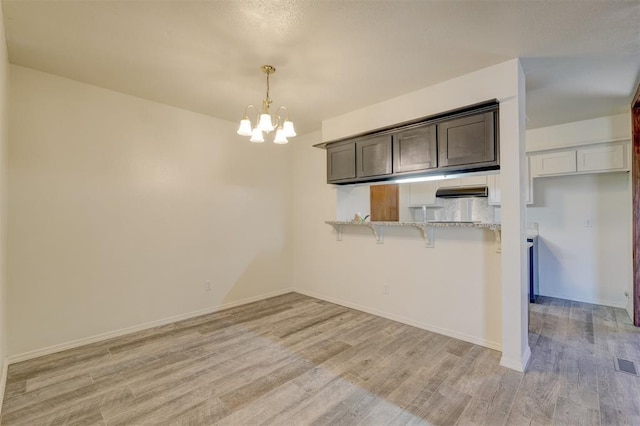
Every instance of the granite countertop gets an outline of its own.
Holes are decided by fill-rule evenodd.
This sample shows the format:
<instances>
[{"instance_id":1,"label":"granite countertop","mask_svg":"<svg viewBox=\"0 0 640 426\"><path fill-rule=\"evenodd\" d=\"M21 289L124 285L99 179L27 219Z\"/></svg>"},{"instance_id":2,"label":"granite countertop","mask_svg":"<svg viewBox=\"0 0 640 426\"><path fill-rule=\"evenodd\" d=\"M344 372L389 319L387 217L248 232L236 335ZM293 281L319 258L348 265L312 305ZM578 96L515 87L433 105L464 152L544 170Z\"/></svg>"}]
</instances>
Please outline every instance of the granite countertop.
<instances>
[{"instance_id":1,"label":"granite countertop","mask_svg":"<svg viewBox=\"0 0 640 426\"><path fill-rule=\"evenodd\" d=\"M536 229L527 229L526 234L527 238L537 238L539 235L538 230Z\"/></svg>"},{"instance_id":2,"label":"granite countertop","mask_svg":"<svg viewBox=\"0 0 640 426\"><path fill-rule=\"evenodd\" d=\"M374 226L389 226L412 227L451 227L474 228L486 228L492 230L500 230L502 226L498 223L466 222L456 221L438 221L416 222L389 222L381 221L357 223L350 221L327 221L324 223L331 225L351 225Z\"/></svg>"},{"instance_id":3,"label":"granite countertop","mask_svg":"<svg viewBox=\"0 0 640 426\"><path fill-rule=\"evenodd\" d=\"M416 222L390 222L384 221L364 222L360 223L349 221L325 221L326 224L333 225L379 226L410 227L421 227L444 228L448 227L467 228L485 228L491 230L501 230L501 223L470 222L460 221L438 221ZM526 230L526 238L537 238L539 235L537 229L529 229Z\"/></svg>"}]
</instances>

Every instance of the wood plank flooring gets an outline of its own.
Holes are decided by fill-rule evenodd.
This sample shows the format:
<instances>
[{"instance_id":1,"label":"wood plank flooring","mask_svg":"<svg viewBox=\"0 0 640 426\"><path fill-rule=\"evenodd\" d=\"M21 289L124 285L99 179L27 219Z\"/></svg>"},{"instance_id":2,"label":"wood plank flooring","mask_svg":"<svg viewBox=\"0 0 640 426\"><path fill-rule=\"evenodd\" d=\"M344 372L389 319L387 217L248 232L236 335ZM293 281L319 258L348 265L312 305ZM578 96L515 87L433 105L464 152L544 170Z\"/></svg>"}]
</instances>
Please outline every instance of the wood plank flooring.
<instances>
[{"instance_id":1,"label":"wood plank flooring","mask_svg":"<svg viewBox=\"0 0 640 426\"><path fill-rule=\"evenodd\" d=\"M447 425L599 425L640 424L640 378L614 371L613 355L634 361L640 365L640 329L634 328L625 310L548 298L530 308L531 363L526 375L499 366L499 352L294 293L263 301L19 363L10 365L1 419L3 425L93 424L98 425L184 424L195 425L359 425L398 424Z\"/></svg>"}]
</instances>

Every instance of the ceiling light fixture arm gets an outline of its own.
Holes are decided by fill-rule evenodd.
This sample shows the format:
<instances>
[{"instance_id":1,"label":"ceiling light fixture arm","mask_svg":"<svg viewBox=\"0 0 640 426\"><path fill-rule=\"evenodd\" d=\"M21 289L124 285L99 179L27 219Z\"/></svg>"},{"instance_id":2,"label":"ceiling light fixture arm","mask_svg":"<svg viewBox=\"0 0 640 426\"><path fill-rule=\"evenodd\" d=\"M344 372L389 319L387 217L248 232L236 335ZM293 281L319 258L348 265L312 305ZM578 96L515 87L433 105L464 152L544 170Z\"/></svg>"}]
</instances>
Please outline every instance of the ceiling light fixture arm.
<instances>
[{"instance_id":1,"label":"ceiling light fixture arm","mask_svg":"<svg viewBox=\"0 0 640 426\"><path fill-rule=\"evenodd\" d=\"M275 116L276 114L276 118L277 122L276 126L281 126L283 122L289 120L289 116L288 109L284 106L280 106L277 110ZM286 114L286 117L283 121L282 117L284 116L280 115L280 113L281 110L284 110Z\"/></svg>"},{"instance_id":2,"label":"ceiling light fixture arm","mask_svg":"<svg viewBox=\"0 0 640 426\"><path fill-rule=\"evenodd\" d=\"M252 104L246 106L244 114L243 119L248 119L248 112L250 108L253 108L255 110L256 114L257 117L259 113L257 108Z\"/></svg>"}]
</instances>

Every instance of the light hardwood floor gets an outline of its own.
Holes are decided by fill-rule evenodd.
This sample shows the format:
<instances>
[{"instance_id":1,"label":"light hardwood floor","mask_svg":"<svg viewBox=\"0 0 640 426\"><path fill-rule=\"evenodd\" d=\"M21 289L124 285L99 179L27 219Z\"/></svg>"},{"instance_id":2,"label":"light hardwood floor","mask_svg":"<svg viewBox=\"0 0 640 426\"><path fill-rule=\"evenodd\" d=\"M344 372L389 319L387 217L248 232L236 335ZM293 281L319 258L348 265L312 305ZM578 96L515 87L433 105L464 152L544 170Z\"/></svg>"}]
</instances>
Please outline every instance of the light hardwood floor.
<instances>
[{"instance_id":1,"label":"light hardwood floor","mask_svg":"<svg viewBox=\"0 0 640 426\"><path fill-rule=\"evenodd\" d=\"M2 424L84 424L129 425L145 424L240 425L271 424L294 425L412 424L447 425L452 424L520 425L573 424L577 425L640 424L640 378L614 371L613 355L637 361L640 356L640 331L632 326L626 312L620 309L547 298L532 306L530 341L533 353L528 373L522 374L499 366L499 352L290 292L282 296L16 364L10 366L2 414Z\"/></svg>"}]
</instances>

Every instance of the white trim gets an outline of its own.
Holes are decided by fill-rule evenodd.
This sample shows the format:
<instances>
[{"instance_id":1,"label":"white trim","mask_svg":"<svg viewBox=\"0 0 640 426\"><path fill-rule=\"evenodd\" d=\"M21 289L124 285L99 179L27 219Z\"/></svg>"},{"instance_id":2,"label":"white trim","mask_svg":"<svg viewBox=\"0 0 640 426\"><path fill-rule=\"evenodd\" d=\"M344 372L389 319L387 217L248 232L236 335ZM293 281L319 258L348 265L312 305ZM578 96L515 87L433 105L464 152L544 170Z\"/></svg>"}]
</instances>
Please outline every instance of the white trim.
<instances>
[{"instance_id":1,"label":"white trim","mask_svg":"<svg viewBox=\"0 0 640 426\"><path fill-rule=\"evenodd\" d=\"M556 295L540 294L537 296L548 297L577 302L597 305L604 306L626 309L626 303L619 303L602 299L594 299L578 297L563 295Z\"/></svg>"},{"instance_id":2,"label":"white trim","mask_svg":"<svg viewBox=\"0 0 640 426\"><path fill-rule=\"evenodd\" d=\"M585 141L559 145L554 145L549 147L541 148L530 149L526 148L526 155L535 154L551 151L578 148L585 146L595 145L602 144L614 144L630 142L632 138L628 137L623 137L621 138L614 138L602 140Z\"/></svg>"},{"instance_id":3,"label":"white trim","mask_svg":"<svg viewBox=\"0 0 640 426\"><path fill-rule=\"evenodd\" d=\"M305 295L343 306L381 317L419 328L465 341L499 351L502 351L502 344L451 330L416 321L375 309L334 298L319 294L311 291L294 288L292 291Z\"/></svg>"},{"instance_id":4,"label":"white trim","mask_svg":"<svg viewBox=\"0 0 640 426\"><path fill-rule=\"evenodd\" d=\"M5 357L2 361L2 371L0 379L0 416L1 416L4 397L7 378L8 370L8 364L9 366L8 358Z\"/></svg>"},{"instance_id":5,"label":"white trim","mask_svg":"<svg viewBox=\"0 0 640 426\"><path fill-rule=\"evenodd\" d=\"M11 364L51 354L89 344L156 327L187 319L212 313L238 306L289 293L295 291L291 288L288 288L262 295L227 303L220 305L186 313L117 330L71 341L15 355L9 356L5 362L5 366Z\"/></svg>"},{"instance_id":6,"label":"white trim","mask_svg":"<svg viewBox=\"0 0 640 426\"><path fill-rule=\"evenodd\" d=\"M531 351L529 346L527 345L524 353L521 359L508 359L503 356L500 361L500 365L520 372L525 372L528 366L530 359L531 355Z\"/></svg>"}]
</instances>

